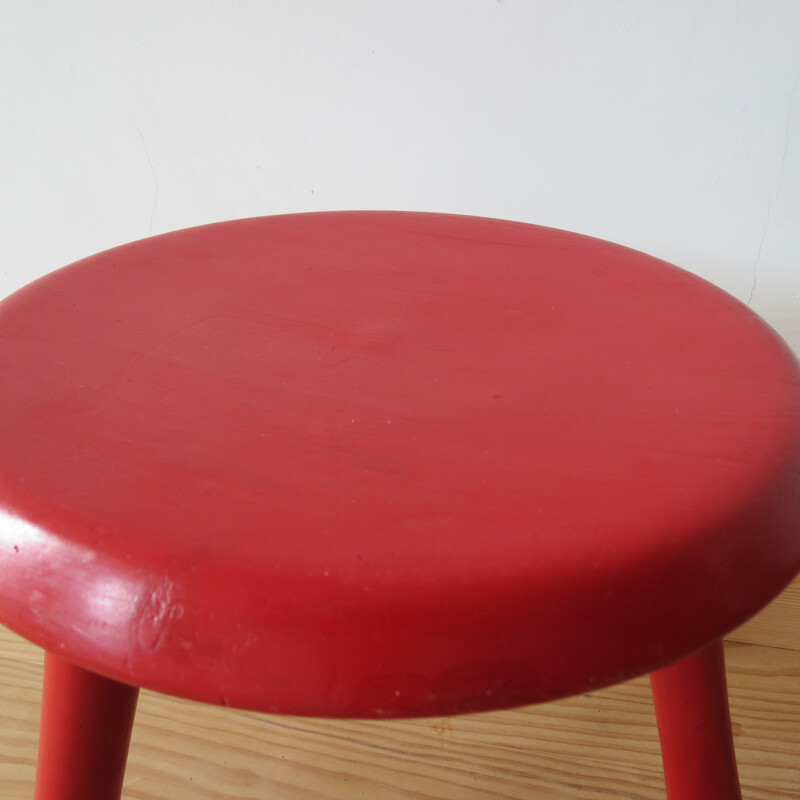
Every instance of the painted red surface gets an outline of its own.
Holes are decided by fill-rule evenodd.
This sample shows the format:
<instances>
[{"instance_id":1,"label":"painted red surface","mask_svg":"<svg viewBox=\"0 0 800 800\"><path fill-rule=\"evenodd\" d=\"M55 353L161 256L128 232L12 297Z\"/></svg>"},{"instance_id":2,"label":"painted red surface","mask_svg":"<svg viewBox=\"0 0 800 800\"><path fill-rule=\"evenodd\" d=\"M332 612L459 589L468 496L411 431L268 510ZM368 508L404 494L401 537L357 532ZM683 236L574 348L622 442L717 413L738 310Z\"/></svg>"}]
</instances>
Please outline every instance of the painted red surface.
<instances>
[{"instance_id":1,"label":"painted red surface","mask_svg":"<svg viewBox=\"0 0 800 800\"><path fill-rule=\"evenodd\" d=\"M717 643L676 663L654 673L650 677L660 739L668 800L741 800L727 695L723 644Z\"/></svg>"},{"instance_id":2,"label":"painted red surface","mask_svg":"<svg viewBox=\"0 0 800 800\"><path fill-rule=\"evenodd\" d=\"M302 714L380 716L452 713L546 700L656 669L722 635L764 605L800 569L800 386L795 358L771 330L741 303L676 267L616 245L551 229L486 219L393 212L288 215L224 223L160 236L101 253L37 281L0 305L0 621L61 656L116 680L217 703Z\"/></svg>"},{"instance_id":3,"label":"painted red surface","mask_svg":"<svg viewBox=\"0 0 800 800\"><path fill-rule=\"evenodd\" d=\"M35 800L87 800L91 798L117 800L120 796L139 690L99 676L75 666L47 652L45 659L44 680L38 762L36 774Z\"/></svg>"}]
</instances>

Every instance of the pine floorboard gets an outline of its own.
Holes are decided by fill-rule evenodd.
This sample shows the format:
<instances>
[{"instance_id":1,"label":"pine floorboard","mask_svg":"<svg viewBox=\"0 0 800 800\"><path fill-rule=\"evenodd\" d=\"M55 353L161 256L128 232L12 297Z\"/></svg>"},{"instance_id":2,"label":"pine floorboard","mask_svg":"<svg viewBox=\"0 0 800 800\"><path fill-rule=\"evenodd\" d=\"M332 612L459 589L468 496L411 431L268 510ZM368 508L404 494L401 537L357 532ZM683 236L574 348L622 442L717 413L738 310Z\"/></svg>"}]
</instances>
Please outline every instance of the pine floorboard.
<instances>
[{"instance_id":1,"label":"pine floorboard","mask_svg":"<svg viewBox=\"0 0 800 800\"><path fill-rule=\"evenodd\" d=\"M328 721L265 715L205 705L142 692L123 794L124 800L362 800L500 800L651 799L664 797L658 740L647 678L643 678L583 696L529 708L462 717L394 722ZM800 650L732 640L725 644L735 740L745 800L771 800L800 797ZM42 659L40 650L0 627L0 799L30 800L33 790Z\"/></svg>"}]
</instances>

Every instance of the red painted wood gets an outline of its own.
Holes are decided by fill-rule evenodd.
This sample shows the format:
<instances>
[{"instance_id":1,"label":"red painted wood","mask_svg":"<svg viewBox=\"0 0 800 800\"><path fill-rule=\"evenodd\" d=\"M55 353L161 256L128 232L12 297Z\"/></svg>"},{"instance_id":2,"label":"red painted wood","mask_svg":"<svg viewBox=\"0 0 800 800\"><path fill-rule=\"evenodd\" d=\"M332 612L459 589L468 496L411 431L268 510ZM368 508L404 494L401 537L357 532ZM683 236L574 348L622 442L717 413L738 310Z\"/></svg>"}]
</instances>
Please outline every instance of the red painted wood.
<instances>
[{"instance_id":1,"label":"red painted wood","mask_svg":"<svg viewBox=\"0 0 800 800\"><path fill-rule=\"evenodd\" d=\"M741 800L727 696L723 643L716 642L703 650L650 675L660 737L668 800Z\"/></svg>"},{"instance_id":2,"label":"red painted wood","mask_svg":"<svg viewBox=\"0 0 800 800\"><path fill-rule=\"evenodd\" d=\"M638 252L574 234L516 223L454 216L365 212L298 215L238 221L169 234L101 253L38 281L0 303L0 620L52 651L116 680L217 703L304 714L383 716L451 713L548 700L656 669L720 636L769 601L800 568L800 392L796 359L772 331L744 306L697 277Z\"/></svg>"},{"instance_id":3,"label":"red painted wood","mask_svg":"<svg viewBox=\"0 0 800 800\"><path fill-rule=\"evenodd\" d=\"M119 800L139 690L95 675L48 653L45 657L44 687L35 794L35 800Z\"/></svg>"}]
</instances>

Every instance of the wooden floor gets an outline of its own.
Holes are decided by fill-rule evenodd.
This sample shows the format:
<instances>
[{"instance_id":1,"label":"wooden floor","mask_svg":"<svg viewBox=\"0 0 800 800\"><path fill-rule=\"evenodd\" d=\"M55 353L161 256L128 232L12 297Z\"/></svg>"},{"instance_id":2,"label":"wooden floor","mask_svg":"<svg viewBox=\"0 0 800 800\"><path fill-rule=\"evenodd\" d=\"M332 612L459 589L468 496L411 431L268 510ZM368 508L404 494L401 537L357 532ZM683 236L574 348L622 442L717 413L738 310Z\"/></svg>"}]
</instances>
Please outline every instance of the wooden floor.
<instances>
[{"instance_id":1,"label":"wooden floor","mask_svg":"<svg viewBox=\"0 0 800 800\"><path fill-rule=\"evenodd\" d=\"M656 729L646 678L608 689L539 707L466 717L405 722L337 722L268 716L196 704L144 692L141 697L124 790L126 800L217 800L235 798L282 800L399 800L516 798L520 800L574 800L578 798L664 798L664 791ZM800 584L795 584L768 610L733 635L726 648L735 740L745 800L800 798ZM42 657L36 648L0 627L0 799L30 800L33 790Z\"/></svg>"}]
</instances>

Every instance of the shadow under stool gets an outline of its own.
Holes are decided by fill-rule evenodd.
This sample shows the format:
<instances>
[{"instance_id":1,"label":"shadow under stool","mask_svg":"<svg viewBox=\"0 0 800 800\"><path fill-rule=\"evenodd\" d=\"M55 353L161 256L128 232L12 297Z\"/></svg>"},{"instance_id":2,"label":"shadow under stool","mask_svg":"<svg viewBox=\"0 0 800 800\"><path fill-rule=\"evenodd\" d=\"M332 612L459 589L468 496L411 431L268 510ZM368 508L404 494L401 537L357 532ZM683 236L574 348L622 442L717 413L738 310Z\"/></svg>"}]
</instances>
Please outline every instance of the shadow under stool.
<instances>
[{"instance_id":1,"label":"shadow under stool","mask_svg":"<svg viewBox=\"0 0 800 800\"><path fill-rule=\"evenodd\" d=\"M800 569L800 375L792 352L754 313L715 287L678 268L621 246L549 228L484 218L401 212L329 212L239 220L166 234L99 253L36 281L0 303L0 621L47 650L36 800L118 800L139 688L257 711L329 717L383 718L457 714L547 701L651 673L669 800L729 800L740 797L728 712L721 637L769 602Z\"/></svg>"}]
</instances>

